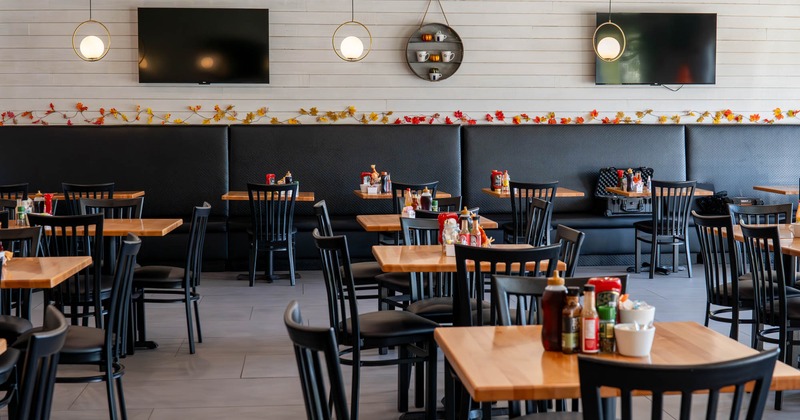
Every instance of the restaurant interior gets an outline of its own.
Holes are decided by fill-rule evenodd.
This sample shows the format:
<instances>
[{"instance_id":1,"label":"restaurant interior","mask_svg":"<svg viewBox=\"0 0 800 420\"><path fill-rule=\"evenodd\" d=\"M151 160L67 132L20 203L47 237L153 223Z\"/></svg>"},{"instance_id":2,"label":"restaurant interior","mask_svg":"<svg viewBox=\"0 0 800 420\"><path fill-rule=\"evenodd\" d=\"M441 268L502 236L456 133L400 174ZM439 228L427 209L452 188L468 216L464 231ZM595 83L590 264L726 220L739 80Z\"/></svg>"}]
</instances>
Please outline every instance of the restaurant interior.
<instances>
[{"instance_id":1,"label":"restaurant interior","mask_svg":"<svg viewBox=\"0 0 800 420\"><path fill-rule=\"evenodd\" d=\"M196 0L67 0L35 2L0 2L0 419L519 419L700 418L798 418L800 406L800 176L800 76L800 12L792 0L713 0L665 3L652 0Z\"/></svg>"}]
</instances>

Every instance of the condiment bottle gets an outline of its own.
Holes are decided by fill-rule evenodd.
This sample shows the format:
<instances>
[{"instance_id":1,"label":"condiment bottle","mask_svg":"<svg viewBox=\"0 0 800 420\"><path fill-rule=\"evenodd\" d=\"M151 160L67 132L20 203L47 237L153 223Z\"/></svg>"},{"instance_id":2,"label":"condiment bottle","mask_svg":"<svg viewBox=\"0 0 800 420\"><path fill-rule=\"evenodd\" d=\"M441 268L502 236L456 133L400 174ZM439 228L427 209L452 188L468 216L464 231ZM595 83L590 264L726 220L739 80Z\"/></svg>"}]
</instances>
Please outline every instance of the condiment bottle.
<instances>
[{"instance_id":1,"label":"condiment bottle","mask_svg":"<svg viewBox=\"0 0 800 420\"><path fill-rule=\"evenodd\" d=\"M432 206L432 196L430 190L426 187L425 186L421 195L420 204L421 208L424 210L430 211Z\"/></svg>"},{"instance_id":2,"label":"condiment bottle","mask_svg":"<svg viewBox=\"0 0 800 420\"><path fill-rule=\"evenodd\" d=\"M502 187L501 189L502 193L506 194L510 193L510 175L509 175L507 170L504 170L502 178Z\"/></svg>"},{"instance_id":3,"label":"condiment bottle","mask_svg":"<svg viewBox=\"0 0 800 420\"><path fill-rule=\"evenodd\" d=\"M616 307L612 306L600 306L596 309L599 315L599 327L600 347L600 351L604 353L614 353L615 349L615 343L614 330L616 314Z\"/></svg>"},{"instance_id":4,"label":"condiment bottle","mask_svg":"<svg viewBox=\"0 0 800 420\"><path fill-rule=\"evenodd\" d=\"M26 213L26 208L21 199L17 199L16 208L17 215L16 224L19 225L25 225Z\"/></svg>"},{"instance_id":5,"label":"condiment bottle","mask_svg":"<svg viewBox=\"0 0 800 420\"><path fill-rule=\"evenodd\" d=\"M464 207L459 218L460 223L461 227L459 234L458 243L464 245L469 245L470 243L469 217L469 213L466 207Z\"/></svg>"},{"instance_id":6,"label":"condiment bottle","mask_svg":"<svg viewBox=\"0 0 800 420\"><path fill-rule=\"evenodd\" d=\"M287 171L286 175L284 177L284 182L285 184L289 184L293 182L293 177L290 171Z\"/></svg>"},{"instance_id":7,"label":"condiment bottle","mask_svg":"<svg viewBox=\"0 0 800 420\"><path fill-rule=\"evenodd\" d=\"M405 192L404 193L404 206L407 207L411 207L413 202L410 188L406 188Z\"/></svg>"},{"instance_id":8,"label":"condiment bottle","mask_svg":"<svg viewBox=\"0 0 800 420\"><path fill-rule=\"evenodd\" d=\"M547 285L543 293L541 301L542 311L542 342L543 346L546 351L561 351L562 327L561 317L565 304L565 299L567 290L564 286L564 279L558 276L558 271L555 271L554 276L547 279Z\"/></svg>"},{"instance_id":9,"label":"condiment bottle","mask_svg":"<svg viewBox=\"0 0 800 420\"><path fill-rule=\"evenodd\" d=\"M414 210L416 210L420 208L420 196L418 192L412 192L412 203L411 205Z\"/></svg>"},{"instance_id":10,"label":"condiment bottle","mask_svg":"<svg viewBox=\"0 0 800 420\"><path fill-rule=\"evenodd\" d=\"M581 314L582 308L579 301L580 287L567 287L566 304L562 312L562 325L561 346L563 354L574 354L580 352L580 330Z\"/></svg>"},{"instance_id":11,"label":"condiment bottle","mask_svg":"<svg viewBox=\"0 0 800 420\"><path fill-rule=\"evenodd\" d=\"M470 228L470 245L480 247L482 246L482 238L479 227L478 218L472 213L472 225Z\"/></svg>"},{"instance_id":12,"label":"condiment bottle","mask_svg":"<svg viewBox=\"0 0 800 420\"><path fill-rule=\"evenodd\" d=\"M592 285L586 285L584 288L584 299L581 317L581 353L597 353L599 350L599 321L598 314L595 308L595 287Z\"/></svg>"}]
</instances>

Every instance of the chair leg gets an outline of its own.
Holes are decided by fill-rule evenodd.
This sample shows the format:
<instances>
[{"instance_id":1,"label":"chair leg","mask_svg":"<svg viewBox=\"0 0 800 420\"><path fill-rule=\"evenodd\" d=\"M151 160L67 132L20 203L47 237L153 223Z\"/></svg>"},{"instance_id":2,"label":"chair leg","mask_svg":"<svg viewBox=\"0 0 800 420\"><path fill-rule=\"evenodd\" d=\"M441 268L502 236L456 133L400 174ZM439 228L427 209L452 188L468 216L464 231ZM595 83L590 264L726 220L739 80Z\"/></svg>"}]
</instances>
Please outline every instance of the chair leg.
<instances>
[{"instance_id":1,"label":"chair leg","mask_svg":"<svg viewBox=\"0 0 800 420\"><path fill-rule=\"evenodd\" d=\"M249 258L249 264L248 266L249 270L248 275L249 273L249 286L253 287L255 282L256 264L258 254L257 251L257 243L253 242L250 247Z\"/></svg>"},{"instance_id":2,"label":"chair leg","mask_svg":"<svg viewBox=\"0 0 800 420\"><path fill-rule=\"evenodd\" d=\"M691 278L693 277L692 266L689 241L688 239L688 235L684 236L687 238L684 242L685 251L686 255L687 267L688 277Z\"/></svg>"},{"instance_id":3,"label":"chair leg","mask_svg":"<svg viewBox=\"0 0 800 420\"><path fill-rule=\"evenodd\" d=\"M194 309L197 337L197 343L203 343L202 334L199 312L199 297L196 297L193 303L194 305ZM196 296L196 291L193 290L193 292Z\"/></svg>"},{"instance_id":4,"label":"chair leg","mask_svg":"<svg viewBox=\"0 0 800 420\"><path fill-rule=\"evenodd\" d=\"M425 390L426 377L425 362L418 362L414 364L415 388L415 393L414 400L416 408L420 408L424 406L426 397Z\"/></svg>"},{"instance_id":5,"label":"chair leg","mask_svg":"<svg viewBox=\"0 0 800 420\"><path fill-rule=\"evenodd\" d=\"M195 354L194 330L192 316L192 309L191 304L190 289L186 288L185 291L185 298L184 296L187 327L189 344L190 350L190 354Z\"/></svg>"},{"instance_id":6,"label":"chair leg","mask_svg":"<svg viewBox=\"0 0 800 420\"><path fill-rule=\"evenodd\" d=\"M444 386L445 398L444 402L445 408L445 420L455 420L456 412L456 386L455 381L452 376L449 362L445 357L444 378Z\"/></svg>"},{"instance_id":7,"label":"chair leg","mask_svg":"<svg viewBox=\"0 0 800 420\"><path fill-rule=\"evenodd\" d=\"M111 363L107 363L105 367L105 378L110 420L117 420L117 415L115 403L114 380L113 367Z\"/></svg>"},{"instance_id":8,"label":"chair leg","mask_svg":"<svg viewBox=\"0 0 800 420\"><path fill-rule=\"evenodd\" d=\"M658 256L660 250L658 244L658 239L654 234L651 246L650 266L649 269L649 279L653 279L655 271L657 266L658 260L657 256Z\"/></svg>"},{"instance_id":9,"label":"chair leg","mask_svg":"<svg viewBox=\"0 0 800 420\"><path fill-rule=\"evenodd\" d=\"M116 379L116 385L120 408L120 415L122 420L127 420L127 412L122 385L122 378L121 376Z\"/></svg>"},{"instance_id":10,"label":"chair leg","mask_svg":"<svg viewBox=\"0 0 800 420\"><path fill-rule=\"evenodd\" d=\"M732 306L731 318L732 322L731 323L730 338L734 339L734 340L738 341L738 329L740 321L739 316L740 318L739 310L738 306Z\"/></svg>"},{"instance_id":11,"label":"chair leg","mask_svg":"<svg viewBox=\"0 0 800 420\"><path fill-rule=\"evenodd\" d=\"M432 336L427 345L428 355L426 374L426 399L425 403L426 411L426 418L431 419L437 419L436 410L438 402L437 399L437 378L438 368L437 364L438 360L438 347Z\"/></svg>"},{"instance_id":12,"label":"chair leg","mask_svg":"<svg viewBox=\"0 0 800 420\"><path fill-rule=\"evenodd\" d=\"M294 245L294 241L293 237L288 241L287 250L289 262L290 276L290 282L291 286L295 286L296 282L295 275L295 264Z\"/></svg>"},{"instance_id":13,"label":"chair leg","mask_svg":"<svg viewBox=\"0 0 800 420\"><path fill-rule=\"evenodd\" d=\"M357 344L354 348L352 359L353 363L352 363L351 408L351 419L358 419L359 409L360 378L360 369L361 365L360 360L360 348Z\"/></svg>"},{"instance_id":14,"label":"chair leg","mask_svg":"<svg viewBox=\"0 0 800 420\"><path fill-rule=\"evenodd\" d=\"M639 272L640 274L641 260L641 242L638 238L638 237L635 232L635 257L634 272L638 274Z\"/></svg>"},{"instance_id":15,"label":"chair leg","mask_svg":"<svg viewBox=\"0 0 800 420\"><path fill-rule=\"evenodd\" d=\"M674 245L672 246L673 254L673 265L672 269L673 273L677 273L679 270L679 258L680 252L679 245ZM687 257L687 263L689 262Z\"/></svg>"},{"instance_id":16,"label":"chair leg","mask_svg":"<svg viewBox=\"0 0 800 420\"><path fill-rule=\"evenodd\" d=\"M704 320L704 326L707 327L708 327L710 319L709 317L710 317L711 306L709 302L707 300L706 306Z\"/></svg>"},{"instance_id":17,"label":"chair leg","mask_svg":"<svg viewBox=\"0 0 800 420\"><path fill-rule=\"evenodd\" d=\"M411 365L408 363L398 363L398 385L397 408L398 412L408 412L408 395L410 384L410 377ZM409 355L408 348L404 345L400 345L398 348L398 360L408 359Z\"/></svg>"}]
</instances>

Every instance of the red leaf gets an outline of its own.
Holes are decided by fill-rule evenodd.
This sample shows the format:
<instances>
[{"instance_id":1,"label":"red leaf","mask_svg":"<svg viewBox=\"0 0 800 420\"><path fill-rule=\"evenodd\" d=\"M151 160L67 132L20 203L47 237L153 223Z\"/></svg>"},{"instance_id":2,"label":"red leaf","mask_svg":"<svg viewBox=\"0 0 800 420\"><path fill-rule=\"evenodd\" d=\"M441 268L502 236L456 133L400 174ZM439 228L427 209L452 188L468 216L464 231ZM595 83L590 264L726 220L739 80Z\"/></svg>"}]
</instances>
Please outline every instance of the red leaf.
<instances>
[{"instance_id":1,"label":"red leaf","mask_svg":"<svg viewBox=\"0 0 800 420\"><path fill-rule=\"evenodd\" d=\"M456 110L453 115L454 117L459 119L463 118L463 112L459 110Z\"/></svg>"},{"instance_id":2,"label":"red leaf","mask_svg":"<svg viewBox=\"0 0 800 420\"><path fill-rule=\"evenodd\" d=\"M474 119L470 119L467 121L468 125L476 125L477 123L478 122Z\"/></svg>"},{"instance_id":3,"label":"red leaf","mask_svg":"<svg viewBox=\"0 0 800 420\"><path fill-rule=\"evenodd\" d=\"M68 126L72 126L73 124L71 120L68 120L67 123Z\"/></svg>"},{"instance_id":4,"label":"red leaf","mask_svg":"<svg viewBox=\"0 0 800 420\"><path fill-rule=\"evenodd\" d=\"M504 121L505 117L503 112L499 110L495 112L495 114L496 118L500 121Z\"/></svg>"},{"instance_id":5,"label":"red leaf","mask_svg":"<svg viewBox=\"0 0 800 420\"><path fill-rule=\"evenodd\" d=\"M450 125L454 124L453 123L453 122L450 117L446 117L445 122L445 124Z\"/></svg>"},{"instance_id":6,"label":"red leaf","mask_svg":"<svg viewBox=\"0 0 800 420\"><path fill-rule=\"evenodd\" d=\"M494 120L494 119L491 114L486 114L486 121L491 122Z\"/></svg>"},{"instance_id":7,"label":"red leaf","mask_svg":"<svg viewBox=\"0 0 800 420\"><path fill-rule=\"evenodd\" d=\"M402 120L399 118L398 118L394 121L395 122L393 123L397 125L402 124Z\"/></svg>"},{"instance_id":8,"label":"red leaf","mask_svg":"<svg viewBox=\"0 0 800 420\"><path fill-rule=\"evenodd\" d=\"M556 124L557 122L555 118L549 118L548 120L548 124Z\"/></svg>"}]
</instances>

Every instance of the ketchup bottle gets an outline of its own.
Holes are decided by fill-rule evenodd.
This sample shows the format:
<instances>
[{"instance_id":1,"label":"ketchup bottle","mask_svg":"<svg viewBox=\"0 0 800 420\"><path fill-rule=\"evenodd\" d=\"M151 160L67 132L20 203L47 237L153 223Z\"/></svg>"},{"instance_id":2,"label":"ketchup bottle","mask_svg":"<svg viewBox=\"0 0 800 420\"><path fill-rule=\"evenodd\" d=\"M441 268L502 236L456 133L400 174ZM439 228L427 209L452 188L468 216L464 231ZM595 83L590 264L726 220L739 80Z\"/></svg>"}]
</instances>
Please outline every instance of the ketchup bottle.
<instances>
[{"instance_id":1,"label":"ketchup bottle","mask_svg":"<svg viewBox=\"0 0 800 420\"><path fill-rule=\"evenodd\" d=\"M547 279L547 285L543 293L541 301L542 309L542 342L543 346L546 351L561 351L562 347L561 343L562 337L562 314L565 303L567 290L564 285L564 279L558 276L558 271L555 271L554 276Z\"/></svg>"}]
</instances>

